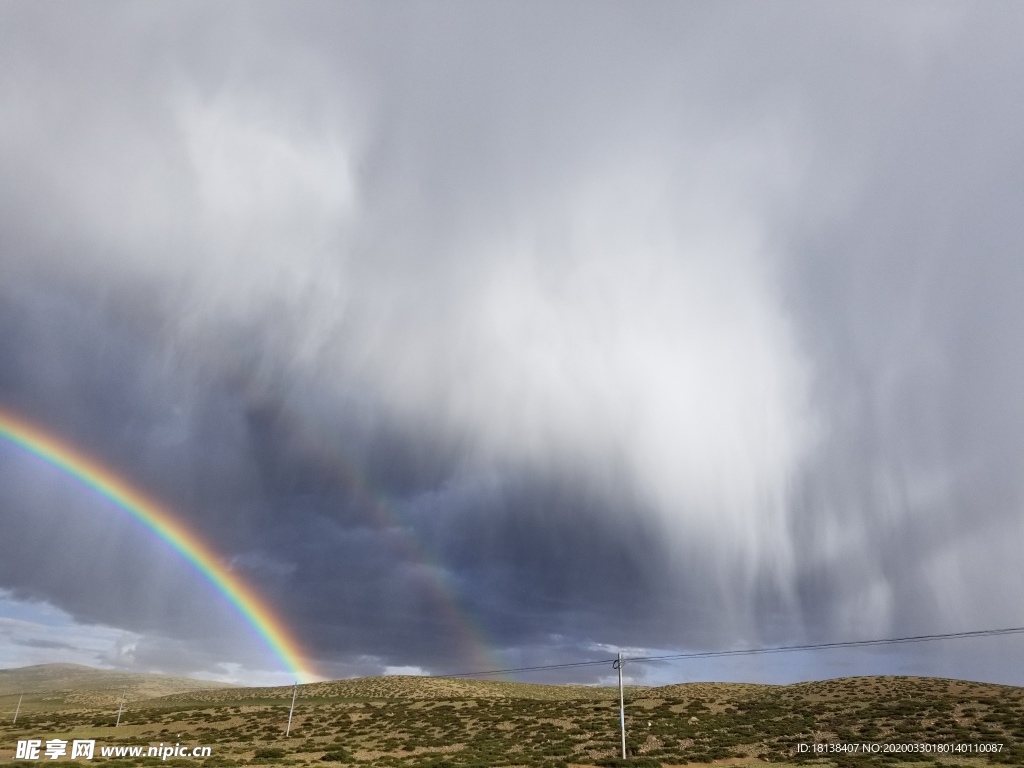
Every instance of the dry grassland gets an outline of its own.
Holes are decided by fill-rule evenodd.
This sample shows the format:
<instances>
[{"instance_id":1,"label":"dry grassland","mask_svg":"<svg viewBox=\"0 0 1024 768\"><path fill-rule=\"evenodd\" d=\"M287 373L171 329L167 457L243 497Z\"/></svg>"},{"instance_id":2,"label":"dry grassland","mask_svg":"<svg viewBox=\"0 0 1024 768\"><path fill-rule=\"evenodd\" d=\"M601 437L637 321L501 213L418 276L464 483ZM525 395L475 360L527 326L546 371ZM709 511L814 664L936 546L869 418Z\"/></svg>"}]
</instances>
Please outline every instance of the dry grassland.
<instances>
[{"instance_id":1,"label":"dry grassland","mask_svg":"<svg viewBox=\"0 0 1024 768\"><path fill-rule=\"evenodd\" d=\"M207 759L110 759L116 765L240 766L245 765L325 766L341 764L396 768L557 768L620 765L616 689L579 686L549 686L489 681L395 677L339 681L301 686L290 737L284 738L291 688L209 688L209 683L138 675L120 726L113 728L117 695L129 676L78 670L80 675L57 669L49 678L37 671L38 690L27 697L16 726L0 722L0 762L11 761L17 738L95 738L101 744L173 743L210 745L214 755ZM880 677L843 679L783 686L698 683L627 690L628 765L808 765L870 768L895 765L944 766L1024 765L1024 688L926 678ZM802 753L800 744L999 744L999 753L934 755L829 754ZM15 709L11 685L28 683L0 673L0 711Z\"/></svg>"}]
</instances>

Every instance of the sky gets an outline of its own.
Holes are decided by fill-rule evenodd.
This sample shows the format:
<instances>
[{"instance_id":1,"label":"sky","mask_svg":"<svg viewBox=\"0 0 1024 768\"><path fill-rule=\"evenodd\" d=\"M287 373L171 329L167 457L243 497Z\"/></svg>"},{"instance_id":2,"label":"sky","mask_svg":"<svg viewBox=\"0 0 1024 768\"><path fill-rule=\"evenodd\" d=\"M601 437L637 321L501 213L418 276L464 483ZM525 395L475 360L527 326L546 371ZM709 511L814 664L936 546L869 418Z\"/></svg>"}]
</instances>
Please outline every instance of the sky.
<instances>
[{"instance_id":1,"label":"sky","mask_svg":"<svg viewBox=\"0 0 1024 768\"><path fill-rule=\"evenodd\" d=\"M171 509L274 609L324 679L391 673L443 674L658 654L829 642L1024 626L1024 345L1024 164L1023 7L1010 2L708 2L2 3L0 23L0 407L71 443ZM120 509L18 447L0 442L0 667L60 661L250 683L290 683L289 672L203 576ZM717 679L780 683L861 674L925 674L1024 685L1021 636L628 666L628 680L648 684ZM597 667L518 675L534 682L609 682L614 671Z\"/></svg>"}]
</instances>

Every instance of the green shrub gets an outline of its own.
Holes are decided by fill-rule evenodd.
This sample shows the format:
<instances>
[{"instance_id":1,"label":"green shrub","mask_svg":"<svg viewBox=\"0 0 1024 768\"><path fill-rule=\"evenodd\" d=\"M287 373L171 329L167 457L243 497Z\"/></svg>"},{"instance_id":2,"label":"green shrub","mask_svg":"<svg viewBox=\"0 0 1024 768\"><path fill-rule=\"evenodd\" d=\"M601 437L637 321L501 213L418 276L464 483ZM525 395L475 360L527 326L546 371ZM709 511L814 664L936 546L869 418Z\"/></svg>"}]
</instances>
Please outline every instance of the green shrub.
<instances>
[{"instance_id":1,"label":"green shrub","mask_svg":"<svg viewBox=\"0 0 1024 768\"><path fill-rule=\"evenodd\" d=\"M343 749L326 752L320 759L321 761L332 762L353 763L355 760L351 753Z\"/></svg>"},{"instance_id":2,"label":"green shrub","mask_svg":"<svg viewBox=\"0 0 1024 768\"><path fill-rule=\"evenodd\" d=\"M286 753L284 749L276 748L265 748L261 749L256 749L254 756L256 758L262 758L277 759L285 757Z\"/></svg>"}]
</instances>

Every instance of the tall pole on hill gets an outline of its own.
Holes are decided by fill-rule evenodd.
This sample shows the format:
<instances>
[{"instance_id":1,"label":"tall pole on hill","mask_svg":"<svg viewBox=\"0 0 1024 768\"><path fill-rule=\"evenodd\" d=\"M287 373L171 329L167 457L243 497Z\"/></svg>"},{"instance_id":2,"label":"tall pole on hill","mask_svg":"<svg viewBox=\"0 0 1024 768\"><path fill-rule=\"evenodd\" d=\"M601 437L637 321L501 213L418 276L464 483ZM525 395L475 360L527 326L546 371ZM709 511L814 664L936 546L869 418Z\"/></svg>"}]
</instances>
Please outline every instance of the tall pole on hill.
<instances>
[{"instance_id":1,"label":"tall pole on hill","mask_svg":"<svg viewBox=\"0 0 1024 768\"><path fill-rule=\"evenodd\" d=\"M293 695L291 703L286 731L286 737L290 735L290 728L292 720L297 692L297 687L298 683L296 680L293 690Z\"/></svg>"},{"instance_id":2,"label":"tall pole on hill","mask_svg":"<svg viewBox=\"0 0 1024 768\"><path fill-rule=\"evenodd\" d=\"M621 740L622 758L626 760L626 737L624 711L623 682L622 679L622 654L619 652L613 666L618 671L618 682L620 702L620 724Z\"/></svg>"},{"instance_id":3,"label":"tall pole on hill","mask_svg":"<svg viewBox=\"0 0 1024 768\"><path fill-rule=\"evenodd\" d=\"M23 696L23 692L19 697L19 699L14 716L12 721L12 725L16 724L16 720L18 715L20 711L20 705L22 702Z\"/></svg>"}]
</instances>

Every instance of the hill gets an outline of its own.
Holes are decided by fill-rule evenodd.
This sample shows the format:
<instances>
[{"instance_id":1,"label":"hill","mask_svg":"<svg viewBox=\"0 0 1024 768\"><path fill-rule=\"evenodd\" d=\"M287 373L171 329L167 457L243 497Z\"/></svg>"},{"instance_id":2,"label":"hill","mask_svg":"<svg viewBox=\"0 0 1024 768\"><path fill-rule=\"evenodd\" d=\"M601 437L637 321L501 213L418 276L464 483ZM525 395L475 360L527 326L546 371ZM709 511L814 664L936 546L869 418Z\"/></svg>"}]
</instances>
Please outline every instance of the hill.
<instances>
[{"instance_id":1,"label":"hill","mask_svg":"<svg viewBox=\"0 0 1024 768\"><path fill-rule=\"evenodd\" d=\"M204 763L194 759L188 765L245 766L267 764L301 766L347 763L376 768L560 768L615 765L620 746L617 688L388 676L300 685L289 736L285 737L292 688L199 688L136 701L126 708L119 728L112 727L116 708L109 702L100 706L75 706L58 702L20 717L16 726L0 720L0 764L14 755L3 747L23 738L95 738L98 744L153 744L164 742L210 746L214 754ZM695 763L796 766L810 763L825 768L868 768L899 765L942 766L1024 765L1024 688L961 681L910 677L861 677L802 683L787 686L699 683L627 689L626 720L628 746L636 766L673 766ZM805 750L812 745L916 744L984 747L991 751L889 754L814 753ZM82 671L62 677L51 669L51 680L70 679ZM118 764L147 765L126 759Z\"/></svg>"},{"instance_id":2,"label":"hill","mask_svg":"<svg viewBox=\"0 0 1024 768\"><path fill-rule=\"evenodd\" d=\"M213 687L224 688L224 683L158 674L130 673L113 670L103 670L75 664L45 664L12 669L0 669L0 707L24 694L23 707L32 708L38 706L86 706L101 705L117 699L124 693L126 701L135 701Z\"/></svg>"},{"instance_id":3,"label":"hill","mask_svg":"<svg viewBox=\"0 0 1024 768\"><path fill-rule=\"evenodd\" d=\"M599 700L617 697L617 689L579 685L551 685L457 678L438 678L414 676L387 676L341 680L299 685L297 694L302 701L339 699L354 700L408 700L497 699L572 700ZM266 688L239 688L182 693L165 696L151 704L165 703L169 704L189 702L214 704L228 702L290 701L293 690L291 686ZM644 689L630 686L626 688L631 694Z\"/></svg>"}]
</instances>

